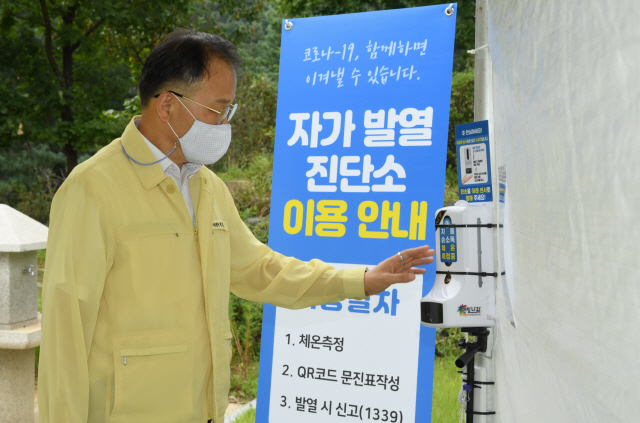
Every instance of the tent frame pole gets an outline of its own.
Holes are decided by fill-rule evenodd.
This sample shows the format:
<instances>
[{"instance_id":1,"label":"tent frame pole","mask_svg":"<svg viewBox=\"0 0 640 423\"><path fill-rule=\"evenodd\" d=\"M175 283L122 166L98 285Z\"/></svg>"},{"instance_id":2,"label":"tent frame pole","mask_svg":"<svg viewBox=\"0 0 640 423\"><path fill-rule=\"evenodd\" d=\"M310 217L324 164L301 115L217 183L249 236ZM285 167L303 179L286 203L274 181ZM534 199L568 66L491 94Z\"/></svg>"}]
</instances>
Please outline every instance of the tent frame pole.
<instances>
[{"instance_id":1,"label":"tent frame pole","mask_svg":"<svg viewBox=\"0 0 640 423\"><path fill-rule=\"evenodd\" d=\"M492 186L497 188L498 184L497 178L496 139L494 135L493 106L493 70L492 66L489 36L489 0L476 0L475 29L475 52L474 70L475 74L474 87L474 121L488 120L489 130L490 154ZM493 357L494 330L488 335L486 352L478 353L474 360L474 365L486 369L486 381L495 381ZM494 389L486 389L486 404L480 408L488 411L480 421L488 423L493 423L494 419L490 411L496 409L494 401ZM500 240L498 236L498 230L494 230L494 269L500 269L499 256ZM496 196L494 190L493 217L495 222L499 222L498 209L499 196ZM497 276L492 283L499 284L501 275ZM496 320L496 326L498 325L497 316L493 316ZM470 415L471 421L473 421L472 415Z\"/></svg>"}]
</instances>

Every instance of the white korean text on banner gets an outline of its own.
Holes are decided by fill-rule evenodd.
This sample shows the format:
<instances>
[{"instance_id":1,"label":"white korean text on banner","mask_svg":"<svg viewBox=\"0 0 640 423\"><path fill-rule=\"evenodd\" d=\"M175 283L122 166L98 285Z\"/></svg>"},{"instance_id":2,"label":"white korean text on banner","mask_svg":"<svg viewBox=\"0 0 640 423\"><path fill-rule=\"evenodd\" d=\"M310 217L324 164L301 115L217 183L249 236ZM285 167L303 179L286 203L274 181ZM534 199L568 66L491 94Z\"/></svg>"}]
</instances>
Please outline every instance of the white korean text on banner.
<instances>
[{"instance_id":1,"label":"white korean text on banner","mask_svg":"<svg viewBox=\"0 0 640 423\"><path fill-rule=\"evenodd\" d=\"M434 212L443 206L445 168L456 12L454 2L453 14L445 13L448 5L289 20L290 25L283 22L269 242L275 251L304 260L318 258L338 268L373 265L401 250L435 242ZM350 300L293 311L264 305L257 412L256 423L290 423L347 421L430 422L435 330L420 325L420 299L430 291L435 278L435 266L428 266L426 275L409 284L399 284L363 300Z\"/></svg>"}]
</instances>

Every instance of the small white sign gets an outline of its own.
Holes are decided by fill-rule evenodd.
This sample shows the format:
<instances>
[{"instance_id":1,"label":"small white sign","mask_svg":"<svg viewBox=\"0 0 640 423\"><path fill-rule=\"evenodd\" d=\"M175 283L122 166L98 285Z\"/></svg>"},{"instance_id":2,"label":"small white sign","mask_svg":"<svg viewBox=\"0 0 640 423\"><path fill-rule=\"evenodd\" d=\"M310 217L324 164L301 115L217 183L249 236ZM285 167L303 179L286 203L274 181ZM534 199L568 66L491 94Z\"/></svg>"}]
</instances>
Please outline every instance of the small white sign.
<instances>
[{"instance_id":1,"label":"small white sign","mask_svg":"<svg viewBox=\"0 0 640 423\"><path fill-rule=\"evenodd\" d=\"M413 422L415 418L420 330L420 311L419 302L422 295L422 275L411 283L393 285L381 294L371 296L365 301L351 300L300 310L277 309L273 353L269 422L291 423L344 421L343 417L352 417L362 421ZM331 264L338 269L362 266L353 264Z\"/></svg>"}]
</instances>

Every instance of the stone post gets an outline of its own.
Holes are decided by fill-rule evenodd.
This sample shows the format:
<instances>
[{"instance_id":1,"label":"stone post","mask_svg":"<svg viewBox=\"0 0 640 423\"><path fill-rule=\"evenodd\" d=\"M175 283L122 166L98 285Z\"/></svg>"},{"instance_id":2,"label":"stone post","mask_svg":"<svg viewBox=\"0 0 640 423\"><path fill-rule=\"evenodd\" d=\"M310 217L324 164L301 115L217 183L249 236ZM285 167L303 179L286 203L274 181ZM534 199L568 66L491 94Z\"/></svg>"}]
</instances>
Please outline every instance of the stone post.
<instances>
[{"instance_id":1,"label":"stone post","mask_svg":"<svg viewBox=\"0 0 640 423\"><path fill-rule=\"evenodd\" d=\"M48 228L40 223L4 204L0 204L0 421L16 423L34 423L35 365L35 348L40 344L41 330L38 315L37 260L36 250L46 248Z\"/></svg>"}]
</instances>

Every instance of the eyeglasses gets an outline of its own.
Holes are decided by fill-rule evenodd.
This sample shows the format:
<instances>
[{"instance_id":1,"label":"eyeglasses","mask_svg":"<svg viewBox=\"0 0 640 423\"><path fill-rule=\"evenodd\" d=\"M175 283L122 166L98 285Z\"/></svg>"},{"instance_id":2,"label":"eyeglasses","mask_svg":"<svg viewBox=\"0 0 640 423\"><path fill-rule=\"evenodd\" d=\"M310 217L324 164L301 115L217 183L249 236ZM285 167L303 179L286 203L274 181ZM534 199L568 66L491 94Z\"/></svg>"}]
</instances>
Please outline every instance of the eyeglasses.
<instances>
[{"instance_id":1,"label":"eyeglasses","mask_svg":"<svg viewBox=\"0 0 640 423\"><path fill-rule=\"evenodd\" d=\"M216 124L220 124L225 121L225 119L229 122L231 121L238 107L237 103L226 107L221 111L216 110L190 99L183 95L173 91L167 91L177 96L196 104L201 106L219 115L218 119ZM154 95L154 98L158 98L161 93Z\"/></svg>"}]
</instances>

